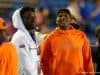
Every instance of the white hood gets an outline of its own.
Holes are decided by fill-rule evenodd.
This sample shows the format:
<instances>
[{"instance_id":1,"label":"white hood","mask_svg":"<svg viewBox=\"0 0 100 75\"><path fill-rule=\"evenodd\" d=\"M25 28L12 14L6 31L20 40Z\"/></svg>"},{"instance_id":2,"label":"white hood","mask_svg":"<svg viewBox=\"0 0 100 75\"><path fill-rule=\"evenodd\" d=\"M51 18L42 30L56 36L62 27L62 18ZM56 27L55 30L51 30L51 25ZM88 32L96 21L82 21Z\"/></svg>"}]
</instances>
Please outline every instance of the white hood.
<instances>
[{"instance_id":1,"label":"white hood","mask_svg":"<svg viewBox=\"0 0 100 75\"><path fill-rule=\"evenodd\" d=\"M24 31L25 30L26 30L21 18L20 14L20 10L23 8L20 8L16 10L13 15L12 18L14 28L19 29Z\"/></svg>"},{"instance_id":2,"label":"white hood","mask_svg":"<svg viewBox=\"0 0 100 75\"><path fill-rule=\"evenodd\" d=\"M28 31L25 27L21 18L20 13L20 12L22 8L20 8L16 10L13 15L12 18L14 28L15 28L24 32L28 38L28 39L33 41L31 36L30 35Z\"/></svg>"}]
</instances>

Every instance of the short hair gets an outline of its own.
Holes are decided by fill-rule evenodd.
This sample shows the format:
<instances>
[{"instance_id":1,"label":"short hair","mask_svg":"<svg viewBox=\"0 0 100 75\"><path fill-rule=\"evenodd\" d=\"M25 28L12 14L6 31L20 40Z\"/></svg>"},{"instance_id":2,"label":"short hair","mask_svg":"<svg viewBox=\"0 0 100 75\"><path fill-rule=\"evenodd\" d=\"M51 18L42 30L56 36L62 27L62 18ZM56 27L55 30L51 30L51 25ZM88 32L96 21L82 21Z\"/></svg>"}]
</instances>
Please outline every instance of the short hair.
<instances>
[{"instance_id":1,"label":"short hair","mask_svg":"<svg viewBox=\"0 0 100 75\"><path fill-rule=\"evenodd\" d=\"M59 9L57 13L58 16L60 13L65 13L69 15L71 15L70 11L67 9Z\"/></svg>"},{"instance_id":2,"label":"short hair","mask_svg":"<svg viewBox=\"0 0 100 75\"><path fill-rule=\"evenodd\" d=\"M27 7L23 7L20 12L21 17L23 17L23 14L28 11L30 11L35 12L35 8L30 7L26 6Z\"/></svg>"}]
</instances>

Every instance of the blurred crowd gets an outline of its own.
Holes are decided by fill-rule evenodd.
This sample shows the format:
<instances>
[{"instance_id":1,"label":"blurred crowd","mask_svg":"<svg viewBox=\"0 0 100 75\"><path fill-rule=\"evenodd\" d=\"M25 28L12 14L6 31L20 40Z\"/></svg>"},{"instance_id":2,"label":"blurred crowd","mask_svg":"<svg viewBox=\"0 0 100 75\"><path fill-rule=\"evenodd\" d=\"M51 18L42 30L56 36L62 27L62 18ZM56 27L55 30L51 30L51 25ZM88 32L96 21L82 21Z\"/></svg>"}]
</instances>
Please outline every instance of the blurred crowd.
<instances>
[{"instance_id":1,"label":"blurred crowd","mask_svg":"<svg viewBox=\"0 0 100 75\"><path fill-rule=\"evenodd\" d=\"M73 20L80 26L81 30L83 30L86 34L88 37L90 41L91 45L96 45L96 38L95 34L96 28L97 27L100 25L100 1L98 0L91 0L90 2L87 0L70 0L68 4L67 3L65 8L69 9L71 13L73 18L74 18ZM54 13L56 13L53 9L52 11L53 7L52 9L53 5L51 8L49 3L49 5L45 3L47 2L44 1L40 1L36 7L36 30L44 34L44 33L48 33L52 31L54 28L55 30L56 25L56 21L55 23L56 18L56 14ZM10 38L12 35L16 30L17 29L13 29L12 24L12 22L10 21L8 22L7 23L8 28L7 31Z\"/></svg>"}]
</instances>

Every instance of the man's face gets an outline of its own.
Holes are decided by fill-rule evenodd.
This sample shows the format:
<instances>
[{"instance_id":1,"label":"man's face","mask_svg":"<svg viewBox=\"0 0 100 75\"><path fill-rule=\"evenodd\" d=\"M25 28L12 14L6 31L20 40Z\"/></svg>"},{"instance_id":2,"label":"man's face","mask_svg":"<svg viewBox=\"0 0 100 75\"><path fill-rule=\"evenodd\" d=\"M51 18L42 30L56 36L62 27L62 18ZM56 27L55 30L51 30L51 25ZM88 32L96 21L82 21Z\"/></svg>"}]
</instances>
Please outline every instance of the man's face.
<instances>
[{"instance_id":1,"label":"man's face","mask_svg":"<svg viewBox=\"0 0 100 75\"><path fill-rule=\"evenodd\" d=\"M29 30L34 28L35 18L35 13L31 11L28 11L24 13L23 16L23 22L27 30L28 29Z\"/></svg>"},{"instance_id":2,"label":"man's face","mask_svg":"<svg viewBox=\"0 0 100 75\"><path fill-rule=\"evenodd\" d=\"M69 25L70 21L71 21L70 16L69 14L62 12L63 13L59 13L56 20L57 25L63 30L66 30L68 25Z\"/></svg>"},{"instance_id":3,"label":"man's face","mask_svg":"<svg viewBox=\"0 0 100 75\"><path fill-rule=\"evenodd\" d=\"M42 12L43 17L48 17L49 15L49 9L48 8L44 8Z\"/></svg>"}]
</instances>

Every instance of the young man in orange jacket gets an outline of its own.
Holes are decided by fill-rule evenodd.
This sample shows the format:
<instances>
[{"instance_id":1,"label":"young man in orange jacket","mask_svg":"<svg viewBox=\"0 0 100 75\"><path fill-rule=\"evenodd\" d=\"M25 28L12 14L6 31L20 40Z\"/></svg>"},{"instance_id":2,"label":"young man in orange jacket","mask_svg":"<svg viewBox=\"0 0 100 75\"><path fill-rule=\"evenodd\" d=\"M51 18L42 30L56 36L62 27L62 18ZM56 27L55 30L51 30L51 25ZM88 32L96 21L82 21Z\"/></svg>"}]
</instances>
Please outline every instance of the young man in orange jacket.
<instances>
[{"instance_id":1,"label":"young man in orange jacket","mask_svg":"<svg viewBox=\"0 0 100 75\"><path fill-rule=\"evenodd\" d=\"M3 19L1 17L0 20L0 75L18 75L18 66L17 53L15 48L13 44L9 43L8 44L6 37L7 39L6 32L6 26L4 26L5 24L3 23L5 23Z\"/></svg>"},{"instance_id":2,"label":"young man in orange jacket","mask_svg":"<svg viewBox=\"0 0 100 75\"><path fill-rule=\"evenodd\" d=\"M51 34L49 34L43 44L42 43L40 50L41 48L41 67L44 75L94 75L94 70L93 65L91 52L88 40L85 34L79 30L74 29L74 27L70 25L71 19L69 10L65 9L60 9L57 14L57 20L56 22L58 26Z\"/></svg>"}]
</instances>

